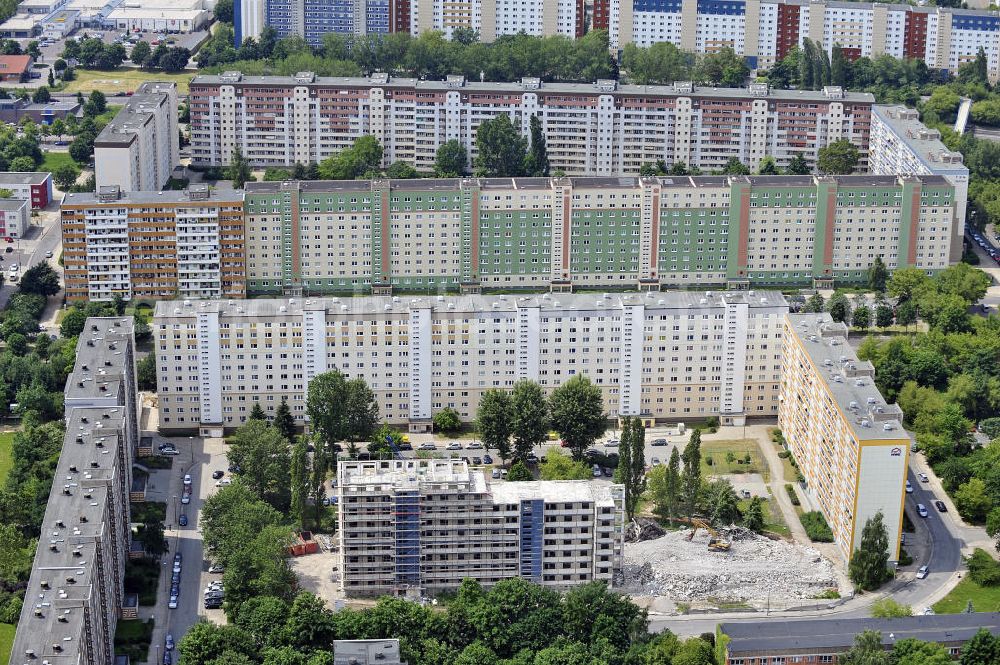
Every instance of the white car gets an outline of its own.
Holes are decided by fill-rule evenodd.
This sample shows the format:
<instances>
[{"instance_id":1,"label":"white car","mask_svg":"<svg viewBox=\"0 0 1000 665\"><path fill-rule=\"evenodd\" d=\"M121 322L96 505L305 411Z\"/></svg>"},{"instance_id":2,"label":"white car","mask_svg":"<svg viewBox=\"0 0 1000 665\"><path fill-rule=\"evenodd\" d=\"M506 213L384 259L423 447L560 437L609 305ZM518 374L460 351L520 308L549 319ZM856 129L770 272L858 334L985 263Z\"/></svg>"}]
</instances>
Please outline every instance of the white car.
<instances>
[{"instance_id":1,"label":"white car","mask_svg":"<svg viewBox=\"0 0 1000 665\"><path fill-rule=\"evenodd\" d=\"M427 442L419 445L418 450L426 450L424 451L433 450L437 450L437 445L431 442Z\"/></svg>"},{"instance_id":2,"label":"white car","mask_svg":"<svg viewBox=\"0 0 1000 665\"><path fill-rule=\"evenodd\" d=\"M190 494L186 493L182 495L181 502L181 503L185 505L190 504L191 496Z\"/></svg>"},{"instance_id":3,"label":"white car","mask_svg":"<svg viewBox=\"0 0 1000 665\"><path fill-rule=\"evenodd\" d=\"M466 447L466 449L471 450L477 450L484 449L483 444L477 441L469 443Z\"/></svg>"},{"instance_id":4,"label":"white car","mask_svg":"<svg viewBox=\"0 0 1000 665\"><path fill-rule=\"evenodd\" d=\"M908 479L906 482L905 488L905 492L908 493L913 493L913 487L910 481Z\"/></svg>"},{"instance_id":5,"label":"white car","mask_svg":"<svg viewBox=\"0 0 1000 665\"><path fill-rule=\"evenodd\" d=\"M918 477L920 481L925 483L929 482L929 479L926 473L917 473Z\"/></svg>"},{"instance_id":6,"label":"white car","mask_svg":"<svg viewBox=\"0 0 1000 665\"><path fill-rule=\"evenodd\" d=\"M223 573L226 569L220 564L212 564L207 571L210 573Z\"/></svg>"},{"instance_id":7,"label":"white car","mask_svg":"<svg viewBox=\"0 0 1000 665\"><path fill-rule=\"evenodd\" d=\"M452 451L457 450L461 450L462 446L459 442L453 442L455 441L451 442L446 446L446 450Z\"/></svg>"},{"instance_id":8,"label":"white car","mask_svg":"<svg viewBox=\"0 0 1000 665\"><path fill-rule=\"evenodd\" d=\"M187 474L183 477L183 484L186 486L190 486L192 483L192 479L191 475Z\"/></svg>"},{"instance_id":9,"label":"white car","mask_svg":"<svg viewBox=\"0 0 1000 665\"><path fill-rule=\"evenodd\" d=\"M921 566L918 570L915 575L917 579L925 579L929 573L928 566L924 565L926 566Z\"/></svg>"},{"instance_id":10,"label":"white car","mask_svg":"<svg viewBox=\"0 0 1000 665\"><path fill-rule=\"evenodd\" d=\"M929 513L926 507L922 504L917 504L917 509L918 515L922 518L927 518Z\"/></svg>"},{"instance_id":11,"label":"white car","mask_svg":"<svg viewBox=\"0 0 1000 665\"><path fill-rule=\"evenodd\" d=\"M617 439L610 439L605 442L605 446L608 447L617 447L620 445L620 441Z\"/></svg>"},{"instance_id":12,"label":"white car","mask_svg":"<svg viewBox=\"0 0 1000 665\"><path fill-rule=\"evenodd\" d=\"M168 608L171 609L176 609L178 605L178 597L176 595L170 596L168 604Z\"/></svg>"}]
</instances>

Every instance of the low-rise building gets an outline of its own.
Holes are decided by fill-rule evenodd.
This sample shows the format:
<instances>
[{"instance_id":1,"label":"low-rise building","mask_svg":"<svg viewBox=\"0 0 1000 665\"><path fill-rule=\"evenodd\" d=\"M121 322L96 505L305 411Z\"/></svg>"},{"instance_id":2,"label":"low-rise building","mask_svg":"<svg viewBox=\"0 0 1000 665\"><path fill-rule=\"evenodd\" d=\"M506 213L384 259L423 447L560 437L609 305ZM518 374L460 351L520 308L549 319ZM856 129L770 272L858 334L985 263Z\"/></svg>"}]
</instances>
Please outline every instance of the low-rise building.
<instances>
[{"instance_id":1,"label":"low-rise building","mask_svg":"<svg viewBox=\"0 0 1000 665\"><path fill-rule=\"evenodd\" d=\"M211 21L211 12L205 8L205 0L152 0L148 2L139 2L135 0L125 0L108 14L107 21L117 29L133 31L145 31L163 33L181 33L192 32L201 28Z\"/></svg>"},{"instance_id":2,"label":"low-rise building","mask_svg":"<svg viewBox=\"0 0 1000 665\"><path fill-rule=\"evenodd\" d=\"M99 134L94 143L96 186L116 186L125 191L158 191L167 183L179 161L178 106L176 83L146 82L141 84L114 118Z\"/></svg>"},{"instance_id":3,"label":"low-rise building","mask_svg":"<svg viewBox=\"0 0 1000 665\"><path fill-rule=\"evenodd\" d=\"M12 124L18 124L24 118L29 118L36 123L50 125L56 119L64 120L70 116L82 116L82 107L75 98L65 99L53 99L45 103L34 103L30 99L14 98L0 99L0 121Z\"/></svg>"},{"instance_id":4,"label":"low-rise building","mask_svg":"<svg viewBox=\"0 0 1000 665\"><path fill-rule=\"evenodd\" d=\"M846 325L832 320L828 313L818 314L787 314L782 335L782 354L778 422L788 447L805 479L804 490L824 515L844 559L848 561L859 545L865 523L880 512L887 532L890 562L898 561L903 518L907 464L911 441L902 425L903 415L897 404L888 404L875 385L875 370L870 362L860 360L848 341Z\"/></svg>"},{"instance_id":5,"label":"low-rise building","mask_svg":"<svg viewBox=\"0 0 1000 665\"><path fill-rule=\"evenodd\" d=\"M116 186L100 186L97 193L69 193L64 196L61 207L65 296L70 301L111 300L117 294L126 299L197 298L245 298L242 204L242 192L194 184L185 191L140 191L124 192Z\"/></svg>"},{"instance_id":6,"label":"low-rise building","mask_svg":"<svg viewBox=\"0 0 1000 665\"><path fill-rule=\"evenodd\" d=\"M42 33L44 37L54 40L58 40L66 38L75 32L80 22L81 12L78 10L61 10L47 17L42 24Z\"/></svg>"},{"instance_id":7,"label":"low-rise building","mask_svg":"<svg viewBox=\"0 0 1000 665\"><path fill-rule=\"evenodd\" d=\"M137 435L133 324L131 318L90 318L78 341L75 367L66 384L66 435L56 469L10 658L14 665L108 665L114 661L114 637L124 598L124 572L130 544L129 494Z\"/></svg>"},{"instance_id":8,"label":"low-rise building","mask_svg":"<svg viewBox=\"0 0 1000 665\"><path fill-rule=\"evenodd\" d=\"M12 191L12 198L28 200L32 209L41 209L46 207L53 198L53 184L50 172L0 172L0 189L6 189Z\"/></svg>"},{"instance_id":9,"label":"low-rise building","mask_svg":"<svg viewBox=\"0 0 1000 665\"><path fill-rule=\"evenodd\" d=\"M854 646L856 636L865 631L879 631L885 649L890 651L896 642L905 639L914 639L942 644L956 660L960 655L962 647L981 629L986 629L994 635L1000 635L1000 613L964 613L883 619L863 618L830 618L799 620L767 620L720 623L719 631L727 636L725 665L771 665L777 663L796 663L804 665L836 664L840 656Z\"/></svg>"},{"instance_id":10,"label":"low-rise building","mask_svg":"<svg viewBox=\"0 0 1000 665\"><path fill-rule=\"evenodd\" d=\"M372 639L370 640L337 640L333 641L334 665L406 665L406 663L400 660L399 639Z\"/></svg>"},{"instance_id":11,"label":"low-rise building","mask_svg":"<svg viewBox=\"0 0 1000 665\"><path fill-rule=\"evenodd\" d=\"M747 417L776 415L783 317L789 306L777 291L679 292L608 294L545 294L538 296L382 297L224 301L180 301L156 303L153 323L157 358L174 358L157 367L161 432L214 431L241 426L257 402L269 415L286 398L298 425L304 423L308 383L317 375L335 368L351 378L363 378L374 392L382 419L420 432L429 428L433 414L449 406L465 421L474 421L481 393L493 388L510 389L519 379L532 379L549 392L576 374L586 375L602 392L607 416L637 416L647 420L686 420L718 416L726 423L742 423Z\"/></svg>"},{"instance_id":12,"label":"low-rise building","mask_svg":"<svg viewBox=\"0 0 1000 665\"><path fill-rule=\"evenodd\" d=\"M343 461L338 464L338 526L340 587L347 595L415 595L456 589L466 577L488 586L509 578L522 578L546 586L564 588L600 579L610 586L621 569L624 540L624 486L578 481L488 482L482 469L472 469L462 460L408 459L364 462Z\"/></svg>"},{"instance_id":13,"label":"low-rise building","mask_svg":"<svg viewBox=\"0 0 1000 665\"><path fill-rule=\"evenodd\" d=\"M0 82L12 82L17 83L27 81L30 77L31 68L34 63L34 59L30 56L26 55L0 55ZM7 23L0 27L0 32L2 32ZM8 22L13 21L15 19L9 19Z\"/></svg>"},{"instance_id":14,"label":"low-rise building","mask_svg":"<svg viewBox=\"0 0 1000 665\"><path fill-rule=\"evenodd\" d=\"M8 239L21 239L29 226L31 211L30 202L24 199L11 198L7 199L0 199L0 237Z\"/></svg>"}]
</instances>

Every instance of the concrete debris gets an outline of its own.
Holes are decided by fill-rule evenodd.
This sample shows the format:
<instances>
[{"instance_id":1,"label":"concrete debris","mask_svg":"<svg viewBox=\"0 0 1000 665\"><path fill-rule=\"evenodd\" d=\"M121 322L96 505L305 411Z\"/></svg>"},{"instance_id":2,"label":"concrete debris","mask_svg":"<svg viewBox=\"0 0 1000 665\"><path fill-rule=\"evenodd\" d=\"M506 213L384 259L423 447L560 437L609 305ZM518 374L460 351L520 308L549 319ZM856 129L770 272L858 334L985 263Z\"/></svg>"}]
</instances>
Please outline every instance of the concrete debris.
<instances>
[{"instance_id":1,"label":"concrete debris","mask_svg":"<svg viewBox=\"0 0 1000 665\"><path fill-rule=\"evenodd\" d=\"M687 540L688 529L671 532L659 538L626 544L624 554L624 579L621 591L636 596L667 596L676 601L710 600L715 603L743 603L756 606L769 602L811 599L825 590L838 587L838 578L831 563L813 548L778 540L772 540L739 527L720 530L733 543L730 552L710 552L707 547L709 534L700 530L691 542Z\"/></svg>"},{"instance_id":2,"label":"concrete debris","mask_svg":"<svg viewBox=\"0 0 1000 665\"><path fill-rule=\"evenodd\" d=\"M662 537L667 531L654 520L646 518L638 518L633 520L630 524L626 525L625 538L626 542L638 542Z\"/></svg>"}]
</instances>

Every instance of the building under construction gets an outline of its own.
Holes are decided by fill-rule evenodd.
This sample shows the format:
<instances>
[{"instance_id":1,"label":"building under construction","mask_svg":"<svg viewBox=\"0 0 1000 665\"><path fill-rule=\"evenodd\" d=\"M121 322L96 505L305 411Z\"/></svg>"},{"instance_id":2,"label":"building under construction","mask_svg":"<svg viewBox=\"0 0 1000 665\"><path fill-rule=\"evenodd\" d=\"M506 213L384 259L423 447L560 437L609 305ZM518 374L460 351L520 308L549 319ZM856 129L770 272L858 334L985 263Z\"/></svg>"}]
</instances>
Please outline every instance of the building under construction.
<instances>
[{"instance_id":1,"label":"building under construction","mask_svg":"<svg viewBox=\"0 0 1000 665\"><path fill-rule=\"evenodd\" d=\"M488 586L508 578L520 577L546 586L565 587L601 579L610 584L621 569L624 537L624 486L585 481L488 482L482 470L473 470L462 460L401 459L338 463L339 546L342 591L349 596L431 594L455 588L467 577Z\"/></svg>"}]
</instances>

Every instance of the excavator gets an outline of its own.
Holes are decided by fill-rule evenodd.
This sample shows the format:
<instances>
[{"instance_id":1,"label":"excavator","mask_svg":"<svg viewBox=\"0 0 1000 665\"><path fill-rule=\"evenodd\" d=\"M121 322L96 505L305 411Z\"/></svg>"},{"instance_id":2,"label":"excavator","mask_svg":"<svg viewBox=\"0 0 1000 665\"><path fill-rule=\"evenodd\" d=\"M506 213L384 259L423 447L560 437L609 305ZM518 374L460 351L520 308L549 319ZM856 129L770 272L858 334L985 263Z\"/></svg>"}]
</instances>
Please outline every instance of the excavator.
<instances>
[{"instance_id":1,"label":"excavator","mask_svg":"<svg viewBox=\"0 0 1000 665\"><path fill-rule=\"evenodd\" d=\"M692 540L699 529L703 529L709 532L710 536L708 547L710 551L728 552L732 546L730 542L722 537L708 522L697 518L693 518L686 521L692 526L692 529L686 537L688 541Z\"/></svg>"}]
</instances>

